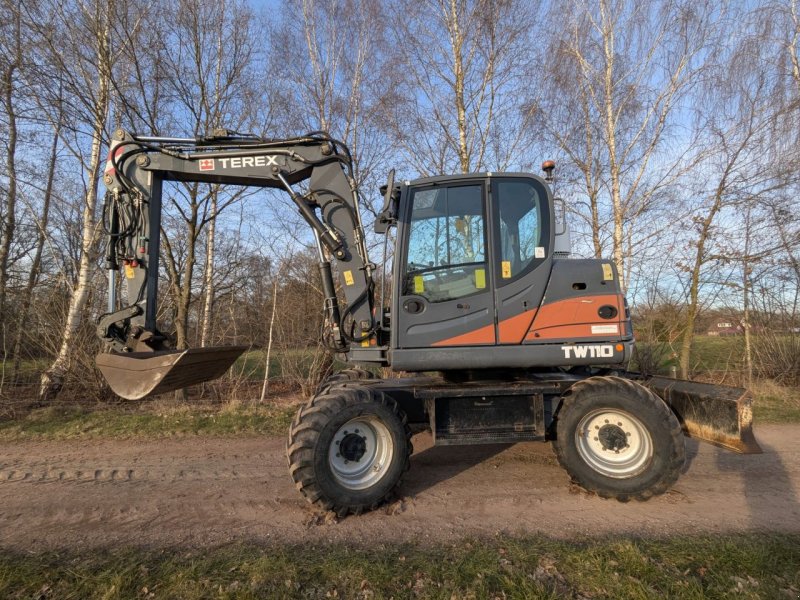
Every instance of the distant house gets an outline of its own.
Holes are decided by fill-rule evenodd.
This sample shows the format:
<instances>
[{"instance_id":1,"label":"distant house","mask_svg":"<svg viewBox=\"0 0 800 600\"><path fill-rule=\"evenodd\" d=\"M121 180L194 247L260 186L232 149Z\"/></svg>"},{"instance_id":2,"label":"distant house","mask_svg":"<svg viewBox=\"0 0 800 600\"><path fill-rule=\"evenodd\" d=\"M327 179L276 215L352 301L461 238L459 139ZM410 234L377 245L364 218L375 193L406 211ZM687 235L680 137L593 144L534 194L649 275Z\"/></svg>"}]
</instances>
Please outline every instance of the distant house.
<instances>
[{"instance_id":1,"label":"distant house","mask_svg":"<svg viewBox=\"0 0 800 600\"><path fill-rule=\"evenodd\" d=\"M733 321L717 321L707 333L710 336L729 336L742 335L743 329L741 325Z\"/></svg>"}]
</instances>

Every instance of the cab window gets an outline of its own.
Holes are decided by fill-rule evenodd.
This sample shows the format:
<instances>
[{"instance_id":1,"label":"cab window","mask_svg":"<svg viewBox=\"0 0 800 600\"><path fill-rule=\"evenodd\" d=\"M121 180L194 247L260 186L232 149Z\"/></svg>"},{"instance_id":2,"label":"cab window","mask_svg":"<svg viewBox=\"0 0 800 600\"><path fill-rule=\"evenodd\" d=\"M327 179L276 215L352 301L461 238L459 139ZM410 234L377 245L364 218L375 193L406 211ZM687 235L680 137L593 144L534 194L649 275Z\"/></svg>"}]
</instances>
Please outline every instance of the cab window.
<instances>
[{"instance_id":1,"label":"cab window","mask_svg":"<svg viewBox=\"0 0 800 600\"><path fill-rule=\"evenodd\" d=\"M498 280L501 285L520 276L531 268L537 259L544 259L546 250L542 241L542 211L544 200L536 186L529 181L517 180L494 180L493 194L499 213L499 262L497 266Z\"/></svg>"},{"instance_id":2,"label":"cab window","mask_svg":"<svg viewBox=\"0 0 800 600\"><path fill-rule=\"evenodd\" d=\"M431 302L442 302L470 295L486 289L486 237L482 184L439 187L414 190L408 242L408 251L403 282L403 295L422 295Z\"/></svg>"}]
</instances>

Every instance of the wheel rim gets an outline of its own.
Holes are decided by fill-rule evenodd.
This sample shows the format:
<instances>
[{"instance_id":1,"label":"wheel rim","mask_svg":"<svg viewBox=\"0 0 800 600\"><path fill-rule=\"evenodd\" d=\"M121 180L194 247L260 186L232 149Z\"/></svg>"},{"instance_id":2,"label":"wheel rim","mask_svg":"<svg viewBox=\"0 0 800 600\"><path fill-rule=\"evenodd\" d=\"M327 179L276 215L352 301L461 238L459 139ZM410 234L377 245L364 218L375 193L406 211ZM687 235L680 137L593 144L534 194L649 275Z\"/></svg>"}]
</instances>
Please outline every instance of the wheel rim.
<instances>
[{"instance_id":1,"label":"wheel rim","mask_svg":"<svg viewBox=\"0 0 800 600\"><path fill-rule=\"evenodd\" d=\"M351 490L362 490L375 484L387 473L393 457L394 449L390 432L384 423L376 416L362 416L351 420L340 427L335 434L329 448L328 462L335 480L344 487Z\"/></svg>"},{"instance_id":2,"label":"wheel rim","mask_svg":"<svg viewBox=\"0 0 800 600\"><path fill-rule=\"evenodd\" d=\"M585 415L579 424L575 434L576 447L582 459L597 472L609 477L621 479L634 477L644 471L649 465L653 456L653 445L651 437L646 427L638 418L627 412L615 409L597 409Z\"/></svg>"}]
</instances>

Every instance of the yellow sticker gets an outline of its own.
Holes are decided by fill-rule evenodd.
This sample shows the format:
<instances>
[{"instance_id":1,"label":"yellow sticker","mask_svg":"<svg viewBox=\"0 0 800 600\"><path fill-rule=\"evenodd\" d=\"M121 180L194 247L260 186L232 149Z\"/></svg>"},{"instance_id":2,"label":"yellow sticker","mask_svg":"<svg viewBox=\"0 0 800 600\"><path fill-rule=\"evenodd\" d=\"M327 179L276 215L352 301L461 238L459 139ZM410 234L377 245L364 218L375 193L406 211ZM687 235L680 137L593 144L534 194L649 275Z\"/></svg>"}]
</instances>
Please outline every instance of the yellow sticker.
<instances>
[{"instance_id":1,"label":"yellow sticker","mask_svg":"<svg viewBox=\"0 0 800 600\"><path fill-rule=\"evenodd\" d=\"M424 292L424 281L422 275L414 275L414 293L420 294Z\"/></svg>"},{"instance_id":2,"label":"yellow sticker","mask_svg":"<svg viewBox=\"0 0 800 600\"><path fill-rule=\"evenodd\" d=\"M350 286L354 284L354 279L351 271L347 269L343 274L345 282L347 286Z\"/></svg>"},{"instance_id":3,"label":"yellow sticker","mask_svg":"<svg viewBox=\"0 0 800 600\"><path fill-rule=\"evenodd\" d=\"M502 278L507 279L507 278L511 278L512 275L511 270L511 262L509 261L502 261L501 266L502 264Z\"/></svg>"},{"instance_id":4,"label":"yellow sticker","mask_svg":"<svg viewBox=\"0 0 800 600\"><path fill-rule=\"evenodd\" d=\"M475 285L477 289L483 289L486 287L485 274L485 269L475 269Z\"/></svg>"},{"instance_id":5,"label":"yellow sticker","mask_svg":"<svg viewBox=\"0 0 800 600\"><path fill-rule=\"evenodd\" d=\"M361 341L361 346L364 347L369 347L370 345L370 341L369 339Z\"/></svg>"},{"instance_id":6,"label":"yellow sticker","mask_svg":"<svg viewBox=\"0 0 800 600\"><path fill-rule=\"evenodd\" d=\"M125 264L124 267L126 279L133 279L135 276L135 269L132 265L128 264Z\"/></svg>"},{"instance_id":7,"label":"yellow sticker","mask_svg":"<svg viewBox=\"0 0 800 600\"><path fill-rule=\"evenodd\" d=\"M611 264L604 263L602 266L603 272L603 281L609 281L613 280L613 272Z\"/></svg>"}]
</instances>

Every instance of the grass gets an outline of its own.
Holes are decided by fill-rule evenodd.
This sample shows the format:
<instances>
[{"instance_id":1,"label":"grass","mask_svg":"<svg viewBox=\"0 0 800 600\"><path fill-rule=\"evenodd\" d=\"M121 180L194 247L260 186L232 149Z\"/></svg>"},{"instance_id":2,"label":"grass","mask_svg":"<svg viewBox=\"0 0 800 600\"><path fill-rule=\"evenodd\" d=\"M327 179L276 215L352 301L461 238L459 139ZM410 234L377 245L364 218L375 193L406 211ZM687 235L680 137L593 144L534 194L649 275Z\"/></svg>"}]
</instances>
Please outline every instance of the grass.
<instances>
[{"instance_id":1,"label":"grass","mask_svg":"<svg viewBox=\"0 0 800 600\"><path fill-rule=\"evenodd\" d=\"M282 370L281 360L288 356L289 360L297 364L301 372L308 369L314 358L314 349L295 349L287 350L273 351L270 356L270 378L280 378L286 375ZM263 380L265 370L266 350L250 350L239 357L232 368L234 373L240 373L245 377L257 380ZM333 370L340 370L348 366L343 362L337 359L333 362Z\"/></svg>"},{"instance_id":2,"label":"grass","mask_svg":"<svg viewBox=\"0 0 800 600\"><path fill-rule=\"evenodd\" d=\"M800 422L800 390L780 385L770 380L762 380L755 383L752 388L754 416L756 423L795 423Z\"/></svg>"},{"instance_id":3,"label":"grass","mask_svg":"<svg viewBox=\"0 0 800 600\"><path fill-rule=\"evenodd\" d=\"M203 405L173 407L156 404L136 409L113 407L96 410L74 407L65 408L51 407L35 410L24 416L10 421L0 421L0 440L7 441L41 439L58 440L96 438L151 438L193 435L223 436L230 435L285 434L296 411L296 405L247 405L233 402L223 406Z\"/></svg>"},{"instance_id":4,"label":"grass","mask_svg":"<svg viewBox=\"0 0 800 600\"><path fill-rule=\"evenodd\" d=\"M541 536L469 540L427 547L416 545L374 545L368 549L347 544L268 546L241 544L206 550L166 550L124 549L78 554L69 552L38 554L0 553L0 595L4 598L277 598L596 598L797 598L800 593L800 536L769 534L741 534L721 536L687 536L656 540L613 538L561 541Z\"/></svg>"}]
</instances>

